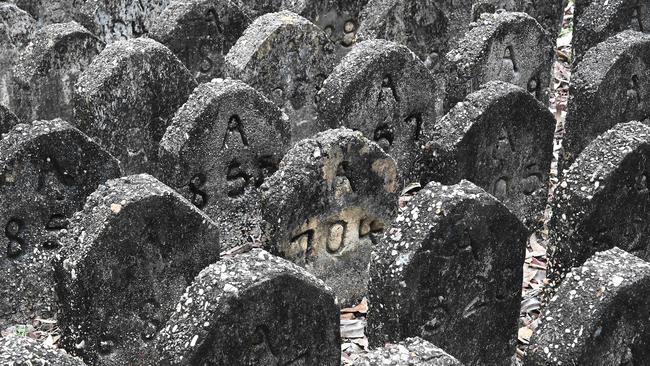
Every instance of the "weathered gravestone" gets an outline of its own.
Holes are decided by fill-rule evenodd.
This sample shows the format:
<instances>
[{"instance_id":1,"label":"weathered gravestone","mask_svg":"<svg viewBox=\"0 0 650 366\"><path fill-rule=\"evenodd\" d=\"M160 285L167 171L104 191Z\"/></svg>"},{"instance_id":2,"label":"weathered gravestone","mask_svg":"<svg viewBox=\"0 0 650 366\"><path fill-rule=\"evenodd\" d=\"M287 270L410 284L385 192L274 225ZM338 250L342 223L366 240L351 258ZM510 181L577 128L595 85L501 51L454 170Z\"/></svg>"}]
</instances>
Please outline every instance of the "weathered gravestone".
<instances>
[{"instance_id":1,"label":"weathered gravestone","mask_svg":"<svg viewBox=\"0 0 650 366\"><path fill-rule=\"evenodd\" d=\"M12 101L11 108L23 121L30 121L38 119L45 119L62 118L71 121L73 117L72 100L75 84L80 74L84 72L105 45L87 30L75 22L65 23L48 25L38 30L33 36L31 42L20 56L14 68L12 81L13 85L11 96Z\"/></svg>"},{"instance_id":2,"label":"weathered gravestone","mask_svg":"<svg viewBox=\"0 0 650 366\"><path fill-rule=\"evenodd\" d=\"M262 236L260 203L261 193L259 189L264 180L275 172L290 143L290 133L287 118L274 104L243 82L227 79L201 84L190 97L187 103L178 111L160 143L161 175L164 181L182 194L220 225L222 235L221 248L232 248Z\"/></svg>"},{"instance_id":3,"label":"weathered gravestone","mask_svg":"<svg viewBox=\"0 0 650 366\"><path fill-rule=\"evenodd\" d=\"M0 134L4 134L10 131L13 126L17 125L20 121L11 111L4 106L5 105L0 104Z\"/></svg>"},{"instance_id":4,"label":"weathered gravestone","mask_svg":"<svg viewBox=\"0 0 650 366\"><path fill-rule=\"evenodd\" d=\"M97 189L88 199L83 209L72 218L68 235L64 238L62 253L55 262L57 290L61 304L60 320L64 334L63 345L93 365L149 364L155 357L152 341L173 312L177 301L196 275L205 267L219 259L218 227L203 213L173 190L145 173L112 180Z\"/></svg>"},{"instance_id":5,"label":"weathered gravestone","mask_svg":"<svg viewBox=\"0 0 650 366\"><path fill-rule=\"evenodd\" d=\"M226 75L236 79L240 79L264 94L285 112L290 118L293 141L298 141L319 132L316 120L316 94L324 81L333 69L335 60L333 45L324 32L311 22L289 11L284 11L263 15L252 23L226 56Z\"/></svg>"},{"instance_id":6,"label":"weathered gravestone","mask_svg":"<svg viewBox=\"0 0 650 366\"><path fill-rule=\"evenodd\" d=\"M50 262L59 249L59 236L67 231L69 217L83 206L85 200L102 182L121 175L118 162L78 130L62 120L37 121L30 125L18 124L0 142L0 164L2 171L0 178L0 219L4 228L4 234L0 239L0 298L4 299L0 304L0 330L11 324L30 324L35 317L49 318L57 312L54 290L53 273Z\"/></svg>"},{"instance_id":7,"label":"weathered gravestone","mask_svg":"<svg viewBox=\"0 0 650 366\"><path fill-rule=\"evenodd\" d=\"M74 96L74 112L77 126L96 140L120 160L127 174L155 171L159 143L176 110L183 105L197 84L190 73L169 49L154 40L143 38L126 41L116 42L106 47L80 76Z\"/></svg>"},{"instance_id":8,"label":"weathered gravestone","mask_svg":"<svg viewBox=\"0 0 650 366\"><path fill-rule=\"evenodd\" d=\"M45 345L35 340L25 336L8 336L0 339L0 364L10 366L34 366L38 365L49 366L84 366L85 364L79 359L68 355L64 350L60 350L51 346Z\"/></svg>"},{"instance_id":9,"label":"weathered gravestone","mask_svg":"<svg viewBox=\"0 0 650 366\"><path fill-rule=\"evenodd\" d=\"M508 83L493 81L484 85L482 89L467 96L465 101L456 105L445 117L436 124L427 139L423 154L422 183L436 181L450 185L466 178L493 195L501 201L529 226L533 227L540 223L547 199L550 166L552 158L555 119L545 106L526 91Z\"/></svg>"},{"instance_id":10,"label":"weathered gravestone","mask_svg":"<svg viewBox=\"0 0 650 366\"><path fill-rule=\"evenodd\" d=\"M420 366L463 366L460 362L439 348L429 342L418 337L412 337L396 344L387 344L382 348L371 351L362 355L354 361L353 365L358 366L392 365L397 366L403 365Z\"/></svg>"},{"instance_id":11,"label":"weathered gravestone","mask_svg":"<svg viewBox=\"0 0 650 366\"><path fill-rule=\"evenodd\" d=\"M612 37L588 51L572 75L571 80L563 146L564 151L561 165L566 169L592 140L618 123L635 120L650 123L650 77L650 35L632 31L626 31Z\"/></svg>"},{"instance_id":12,"label":"weathered gravestone","mask_svg":"<svg viewBox=\"0 0 650 366\"><path fill-rule=\"evenodd\" d=\"M342 126L361 131L366 137L375 141L396 160L400 175L400 183L408 183L418 180L416 167L421 154L422 132L430 129L435 120L435 83L432 76L419 58L405 46L383 40L372 40L359 43L341 62L325 81L318 95L319 124L324 128L335 128Z\"/></svg>"},{"instance_id":13,"label":"weathered gravestone","mask_svg":"<svg viewBox=\"0 0 650 366\"><path fill-rule=\"evenodd\" d=\"M340 365L339 309L334 296L324 283L294 264L259 249L255 249L250 252L231 257L227 257L203 270L180 298L175 311L158 337L157 346L161 355L160 364L167 365Z\"/></svg>"},{"instance_id":14,"label":"weathered gravestone","mask_svg":"<svg viewBox=\"0 0 650 366\"><path fill-rule=\"evenodd\" d=\"M171 49L188 68L199 82L203 82L223 76L224 62L224 57L242 34L250 22L246 15L237 3L230 1L216 2L212 0L201 0L189 2L174 2L164 10L152 25L150 33L150 37L164 44Z\"/></svg>"},{"instance_id":15,"label":"weathered gravestone","mask_svg":"<svg viewBox=\"0 0 650 366\"><path fill-rule=\"evenodd\" d=\"M647 365L650 358L650 270L650 264L614 246L611 250L597 253L580 267L572 270L559 288L557 294L544 309L540 326L536 329L527 352L525 366L558 365L592 365L596 366L617 365Z\"/></svg>"},{"instance_id":16,"label":"weathered gravestone","mask_svg":"<svg viewBox=\"0 0 650 366\"><path fill-rule=\"evenodd\" d=\"M449 52L446 56L450 63L448 67L448 82L446 89L445 110L452 108L456 103L462 101L466 95L476 90L483 84L492 80L499 80L508 82L526 89L544 104L549 98L549 87L554 46L544 30L535 19L524 13L498 12L494 14L483 14L454 49Z\"/></svg>"},{"instance_id":17,"label":"weathered gravestone","mask_svg":"<svg viewBox=\"0 0 650 366\"><path fill-rule=\"evenodd\" d=\"M587 51L591 48L620 32L629 29L647 33L650 32L650 5L647 0L592 0L587 4L576 4L576 9L579 13L575 21L575 30L573 36L573 52L576 63L580 62ZM607 56L602 59L607 62Z\"/></svg>"},{"instance_id":18,"label":"weathered gravestone","mask_svg":"<svg viewBox=\"0 0 650 366\"><path fill-rule=\"evenodd\" d=\"M39 26L49 25L55 23L61 23L68 22L74 19L75 11L85 0L9 0L9 2L13 2L19 7L29 13L37 22Z\"/></svg>"},{"instance_id":19,"label":"weathered gravestone","mask_svg":"<svg viewBox=\"0 0 650 366\"><path fill-rule=\"evenodd\" d=\"M332 287L339 300L345 306L358 303L367 291L368 267L371 251L386 223L390 222L397 208L397 198L396 167L393 159L376 144L365 138L361 133L343 128L324 132L298 143L285 155L278 171L263 184L263 217L269 225L269 246L271 251L302 266Z\"/></svg>"},{"instance_id":20,"label":"weathered gravestone","mask_svg":"<svg viewBox=\"0 0 650 366\"><path fill-rule=\"evenodd\" d=\"M620 123L596 139L586 148L565 174L562 181L556 189L552 205L553 214L550 224L551 244L549 248L549 277L556 282L574 266L579 266L594 253L617 246L645 260L650 260L650 247L648 243L650 235L650 209L650 181L650 128L638 122Z\"/></svg>"},{"instance_id":21,"label":"weathered gravestone","mask_svg":"<svg viewBox=\"0 0 650 366\"><path fill-rule=\"evenodd\" d=\"M13 66L16 62L19 54L29 43L32 34L36 26L35 20L26 12L12 4L0 3L0 104L10 105L10 91L12 87L12 74Z\"/></svg>"},{"instance_id":22,"label":"weathered gravestone","mask_svg":"<svg viewBox=\"0 0 650 366\"><path fill-rule=\"evenodd\" d=\"M435 182L430 183L411 200L405 210L397 217L374 250L370 270L368 336L371 343L377 345L413 336L419 336L435 344L468 365L509 365L514 352L517 323L520 307L522 269L528 232L519 219L493 197L467 180L453 186L444 186Z\"/></svg>"}]
</instances>

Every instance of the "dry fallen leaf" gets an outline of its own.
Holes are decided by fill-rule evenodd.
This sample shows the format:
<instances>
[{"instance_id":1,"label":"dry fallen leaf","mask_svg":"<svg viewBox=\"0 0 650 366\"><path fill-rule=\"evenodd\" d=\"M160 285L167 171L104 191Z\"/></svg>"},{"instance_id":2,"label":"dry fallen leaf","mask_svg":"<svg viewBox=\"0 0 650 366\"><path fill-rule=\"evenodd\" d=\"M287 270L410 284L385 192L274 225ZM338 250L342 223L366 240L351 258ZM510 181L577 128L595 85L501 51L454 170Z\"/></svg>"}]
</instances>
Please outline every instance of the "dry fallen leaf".
<instances>
[{"instance_id":1,"label":"dry fallen leaf","mask_svg":"<svg viewBox=\"0 0 650 366\"><path fill-rule=\"evenodd\" d=\"M521 342L525 344L529 344L531 336L532 336L533 332L530 328L526 327L520 327L518 331L518 340Z\"/></svg>"},{"instance_id":2,"label":"dry fallen leaf","mask_svg":"<svg viewBox=\"0 0 650 366\"><path fill-rule=\"evenodd\" d=\"M357 313L366 314L368 311L368 306L367 299L364 297L361 302L357 305L353 307L349 308L344 308L339 311L342 313Z\"/></svg>"}]
</instances>

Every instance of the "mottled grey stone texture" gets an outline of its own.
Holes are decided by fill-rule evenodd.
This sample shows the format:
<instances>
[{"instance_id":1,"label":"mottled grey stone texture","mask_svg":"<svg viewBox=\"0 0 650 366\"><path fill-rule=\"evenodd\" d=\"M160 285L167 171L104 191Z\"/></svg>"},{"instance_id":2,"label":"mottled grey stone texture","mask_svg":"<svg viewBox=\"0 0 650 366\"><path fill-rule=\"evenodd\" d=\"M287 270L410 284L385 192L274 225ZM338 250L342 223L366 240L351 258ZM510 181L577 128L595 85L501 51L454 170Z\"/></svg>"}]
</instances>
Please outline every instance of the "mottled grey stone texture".
<instances>
[{"instance_id":1,"label":"mottled grey stone texture","mask_svg":"<svg viewBox=\"0 0 650 366\"><path fill-rule=\"evenodd\" d=\"M158 337L162 365L239 365L246 366L269 365L340 365L339 310L331 291L324 283L294 264L259 249L255 249L250 252L231 257L227 257L203 270L180 298L175 311Z\"/></svg>"},{"instance_id":2,"label":"mottled grey stone texture","mask_svg":"<svg viewBox=\"0 0 650 366\"><path fill-rule=\"evenodd\" d=\"M222 248L230 248L262 238L260 202L261 198L260 185L275 172L290 143L290 135L288 119L274 104L251 87L240 81L219 79L199 86L177 113L162 139L160 147L161 178L205 212L219 224L222 234Z\"/></svg>"},{"instance_id":3,"label":"mottled grey stone texture","mask_svg":"<svg viewBox=\"0 0 650 366\"><path fill-rule=\"evenodd\" d=\"M472 27L452 50L446 56L450 63L448 67L448 81L444 106L446 111L462 100L466 95L478 89L482 84L492 80L502 80L526 89L545 104L548 100L554 45L543 29L535 19L524 13L498 12L494 14L483 14L477 22L472 23Z\"/></svg>"},{"instance_id":4,"label":"mottled grey stone texture","mask_svg":"<svg viewBox=\"0 0 650 366\"><path fill-rule=\"evenodd\" d=\"M463 366L460 362L439 348L429 342L418 337L414 337L395 344L386 344L383 348L379 348L363 355L355 360L353 365L358 366L374 366L379 365L400 366L404 365L417 366Z\"/></svg>"},{"instance_id":5,"label":"mottled grey stone texture","mask_svg":"<svg viewBox=\"0 0 650 366\"><path fill-rule=\"evenodd\" d=\"M217 225L176 192L149 175L143 174L111 180L101 186L89 197L82 211L78 212L71 221L68 234L64 237L62 253L55 260L57 291L61 303L60 322L64 337L63 344L68 350L82 357L87 362L94 365L156 364L153 340L175 308L176 302L193 279L202 269L218 260L220 250Z\"/></svg>"},{"instance_id":6,"label":"mottled grey stone texture","mask_svg":"<svg viewBox=\"0 0 650 366\"><path fill-rule=\"evenodd\" d=\"M316 110L316 95L322 84L334 67L336 58L333 44L320 28L297 14L287 11L262 15L251 24L226 56L226 76L242 80L264 94L286 113L291 123L292 140L297 141L311 136L320 131L318 128Z\"/></svg>"},{"instance_id":7,"label":"mottled grey stone texture","mask_svg":"<svg viewBox=\"0 0 650 366\"><path fill-rule=\"evenodd\" d=\"M514 352L521 295L521 279L528 231L518 218L492 196L468 181L462 181L456 185L447 187L433 181L417 194L391 225L373 252L370 271L369 298L370 308L367 333L371 344L379 345L408 337L419 336L435 344L467 365L509 365Z\"/></svg>"},{"instance_id":8,"label":"mottled grey stone texture","mask_svg":"<svg viewBox=\"0 0 650 366\"><path fill-rule=\"evenodd\" d=\"M74 113L77 126L97 141L120 160L126 173L130 174L146 172L151 174L156 170L158 146L176 110L183 105L197 84L188 70L169 49L154 40L142 38L132 40L116 42L107 46L81 75L77 84L74 96Z\"/></svg>"},{"instance_id":9,"label":"mottled grey stone texture","mask_svg":"<svg viewBox=\"0 0 650 366\"><path fill-rule=\"evenodd\" d=\"M324 132L296 144L284 157L277 172L263 184L263 217L268 224L269 241L268 246L270 251L304 267L331 287L344 306L357 304L366 293L370 252L385 224L390 222L397 209L396 168L394 160L377 145L364 137L361 133L343 128Z\"/></svg>"},{"instance_id":10,"label":"mottled grey stone texture","mask_svg":"<svg viewBox=\"0 0 650 366\"><path fill-rule=\"evenodd\" d=\"M486 83L480 90L469 95L436 124L427 139L423 154L422 184L437 181L448 185L456 183L462 179L467 179L493 195L500 200L531 228L540 224L547 201L549 173L552 156L555 119L545 106L526 91L511 84L499 81Z\"/></svg>"},{"instance_id":11,"label":"mottled grey stone texture","mask_svg":"<svg viewBox=\"0 0 650 366\"><path fill-rule=\"evenodd\" d=\"M0 134L4 134L8 132L16 125L20 123L20 121L8 108L1 104L0 105Z\"/></svg>"},{"instance_id":12,"label":"mottled grey stone texture","mask_svg":"<svg viewBox=\"0 0 650 366\"><path fill-rule=\"evenodd\" d=\"M26 12L20 9L16 5L5 3L0 3L0 104L8 106L10 103L10 93L13 85L12 78L13 65L17 62L20 52L27 46L36 27L36 21Z\"/></svg>"},{"instance_id":13,"label":"mottled grey stone texture","mask_svg":"<svg viewBox=\"0 0 650 366\"><path fill-rule=\"evenodd\" d=\"M573 36L573 52L576 65L580 62L587 51L601 42L616 34L625 30L632 30L650 33L650 5L647 0L592 0L587 3L583 2L577 2L575 6L576 10L575 29Z\"/></svg>"},{"instance_id":14,"label":"mottled grey stone texture","mask_svg":"<svg viewBox=\"0 0 650 366\"><path fill-rule=\"evenodd\" d=\"M0 364L10 366L85 366L85 364L78 358L69 355L63 350L48 346L28 337L12 336L0 339Z\"/></svg>"},{"instance_id":15,"label":"mottled grey stone texture","mask_svg":"<svg viewBox=\"0 0 650 366\"><path fill-rule=\"evenodd\" d=\"M572 267L582 265L593 253L617 246L645 260L650 260L650 247L648 243L650 236L650 179L650 128L638 122L620 123L593 141L566 172L554 195L550 225L549 267L548 277L557 283Z\"/></svg>"},{"instance_id":16,"label":"mottled grey stone texture","mask_svg":"<svg viewBox=\"0 0 650 366\"><path fill-rule=\"evenodd\" d=\"M224 65L224 57L242 34L251 21L238 3L230 1L196 0L172 2L152 24L149 36L169 47L185 65L199 82L206 82L214 78L223 77Z\"/></svg>"},{"instance_id":17,"label":"mottled grey stone texture","mask_svg":"<svg viewBox=\"0 0 650 366\"><path fill-rule=\"evenodd\" d=\"M614 36L596 46L585 54L583 60L574 70L571 80L563 145L564 153L560 164L563 169L567 169L585 147L598 136L618 123L635 120L650 123L650 102L647 98L650 93L650 35L632 31L625 31Z\"/></svg>"},{"instance_id":18,"label":"mottled grey stone texture","mask_svg":"<svg viewBox=\"0 0 650 366\"><path fill-rule=\"evenodd\" d=\"M327 78L318 94L319 123L323 129L343 126L360 131L369 139L373 140L395 159L398 167L400 186L417 180L417 165L420 159L423 132L431 128L436 118L435 103L435 83L432 76L419 58L405 46L383 40L371 40L358 43Z\"/></svg>"},{"instance_id":19,"label":"mottled grey stone texture","mask_svg":"<svg viewBox=\"0 0 650 366\"><path fill-rule=\"evenodd\" d=\"M524 364L528 366L569 365L592 365L596 366L621 365L647 365L650 355L650 264L616 247L615 247L606 251L597 253L581 266L572 270L559 288L557 294L544 309L540 324L533 335Z\"/></svg>"},{"instance_id":20,"label":"mottled grey stone texture","mask_svg":"<svg viewBox=\"0 0 650 366\"><path fill-rule=\"evenodd\" d=\"M21 54L14 67L13 75L10 108L24 121L32 121L38 119L46 119L61 118L72 121L73 115L73 107L72 102L75 85L80 75L88 68L92 61L104 47L104 43L76 22L47 25L35 32L30 43Z\"/></svg>"},{"instance_id":21,"label":"mottled grey stone texture","mask_svg":"<svg viewBox=\"0 0 650 366\"><path fill-rule=\"evenodd\" d=\"M60 236L67 232L68 218L81 208L86 198L103 182L121 175L118 162L81 132L62 120L48 121L37 121L30 125L20 124L14 127L0 143L0 166L2 170L0 177L0 217L3 233L0 239L0 292L0 330L12 324L30 324L35 317L48 318L54 316L57 310L51 261L60 248Z\"/></svg>"}]
</instances>

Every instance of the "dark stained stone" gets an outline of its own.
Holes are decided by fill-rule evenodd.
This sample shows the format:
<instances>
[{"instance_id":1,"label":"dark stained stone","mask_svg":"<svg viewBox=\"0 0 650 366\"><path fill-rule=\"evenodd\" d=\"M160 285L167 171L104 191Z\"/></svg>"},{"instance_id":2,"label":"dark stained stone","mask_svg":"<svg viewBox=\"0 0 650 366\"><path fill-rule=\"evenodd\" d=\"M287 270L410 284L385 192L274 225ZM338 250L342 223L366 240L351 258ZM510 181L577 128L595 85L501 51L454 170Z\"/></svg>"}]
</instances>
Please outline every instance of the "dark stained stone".
<instances>
[{"instance_id":1,"label":"dark stained stone","mask_svg":"<svg viewBox=\"0 0 650 366\"><path fill-rule=\"evenodd\" d=\"M11 366L25 366L30 365L34 366L39 365L50 366L86 366L79 358L68 355L65 351L49 346L47 346L31 338L22 336L8 336L10 337L0 338L0 364Z\"/></svg>"},{"instance_id":2,"label":"dark stained stone","mask_svg":"<svg viewBox=\"0 0 650 366\"><path fill-rule=\"evenodd\" d=\"M8 109L4 105L0 104L0 135L8 132L16 125L20 123L20 120Z\"/></svg>"},{"instance_id":3,"label":"dark stained stone","mask_svg":"<svg viewBox=\"0 0 650 366\"><path fill-rule=\"evenodd\" d=\"M260 186L264 180L275 172L290 143L289 123L286 116L271 102L254 89L240 81L218 79L209 83L201 84L189 98L187 102L177 113L161 141L160 156L163 180L178 191L219 224L222 232L221 248L232 248L252 240L259 240L262 235L260 202L261 198Z\"/></svg>"},{"instance_id":4,"label":"dark stained stone","mask_svg":"<svg viewBox=\"0 0 650 366\"><path fill-rule=\"evenodd\" d=\"M60 236L66 233L69 217L83 206L85 200L102 182L121 175L118 162L78 130L62 120L36 121L30 125L18 124L0 142L0 164L2 171L0 178L0 216L4 234L0 238L0 296L0 330L11 324L30 324L35 317L51 318L57 311L51 260L60 248Z\"/></svg>"},{"instance_id":5,"label":"dark stained stone","mask_svg":"<svg viewBox=\"0 0 650 366\"><path fill-rule=\"evenodd\" d=\"M71 121L73 117L72 102L75 84L80 76L104 47L104 43L76 22L47 25L34 33L31 42L20 56L14 68L13 75L13 87L11 109L24 121L30 121L38 119L45 119L62 118Z\"/></svg>"},{"instance_id":6,"label":"dark stained stone","mask_svg":"<svg viewBox=\"0 0 650 366\"><path fill-rule=\"evenodd\" d=\"M71 221L68 235L64 238L62 252L55 262L57 293L61 302L60 320L64 337L63 344L68 350L84 358L86 362L95 365L155 364L153 340L174 310L177 301L196 275L204 268L219 259L218 227L204 214L173 190L149 175L142 174L111 180L100 186L88 199L82 211L78 212Z\"/></svg>"},{"instance_id":7,"label":"dark stained stone","mask_svg":"<svg viewBox=\"0 0 650 366\"><path fill-rule=\"evenodd\" d=\"M77 126L97 141L120 160L126 173L154 172L157 160L158 145L176 110L183 105L197 84L190 73L169 49L154 40L142 38L132 40L116 42L106 47L80 76L74 96L74 112Z\"/></svg>"},{"instance_id":8,"label":"dark stained stone","mask_svg":"<svg viewBox=\"0 0 650 366\"><path fill-rule=\"evenodd\" d=\"M552 157L555 119L548 109L525 90L508 83L493 81L484 85L482 89L467 96L466 100L456 105L442 120L435 124L424 150L422 182L436 181L449 185L457 183L462 179L467 179L493 195L500 200L531 228L540 224L547 201L549 174Z\"/></svg>"},{"instance_id":9,"label":"dark stained stone","mask_svg":"<svg viewBox=\"0 0 650 366\"><path fill-rule=\"evenodd\" d=\"M371 40L358 43L326 79L318 95L319 123L325 128L335 128L342 126L361 131L367 138L375 141L396 160L400 175L400 183L407 183L418 180L416 166L420 159L423 132L431 128L435 120L435 83L432 76L419 58L405 46L383 40Z\"/></svg>"},{"instance_id":10,"label":"dark stained stone","mask_svg":"<svg viewBox=\"0 0 650 366\"><path fill-rule=\"evenodd\" d=\"M339 311L334 296L324 283L294 264L259 249L232 257L227 257L203 270L180 298L175 311L158 337L162 365L327 365L340 366Z\"/></svg>"},{"instance_id":11,"label":"dark stained stone","mask_svg":"<svg viewBox=\"0 0 650 366\"><path fill-rule=\"evenodd\" d=\"M543 311L540 325L535 331L528 349L524 365L529 366L556 365L590 365L597 366L620 365L647 365L650 358L650 305L648 301L650 297L650 263L615 247L606 251L596 253L580 267L571 270L555 296Z\"/></svg>"},{"instance_id":12,"label":"dark stained stone","mask_svg":"<svg viewBox=\"0 0 650 366\"><path fill-rule=\"evenodd\" d=\"M395 344L387 344L383 347L362 355L354 361L353 365L358 366L371 366L382 365L399 366L403 365L416 366L463 366L460 362L439 348L429 342L418 337L414 337Z\"/></svg>"},{"instance_id":13,"label":"dark stained stone","mask_svg":"<svg viewBox=\"0 0 650 366\"><path fill-rule=\"evenodd\" d=\"M291 123L292 140L297 141L311 136L318 132L316 109L316 95L322 84L334 67L335 59L333 44L321 29L307 20L289 11L262 15L251 24L226 56L226 76L242 80L264 94L286 113Z\"/></svg>"},{"instance_id":14,"label":"dark stained stone","mask_svg":"<svg viewBox=\"0 0 650 366\"><path fill-rule=\"evenodd\" d=\"M496 14L484 14L465 35L463 39L446 56L450 63L448 73L448 82L446 89L445 111L452 108L456 103L462 101L466 95L476 90L483 84L492 80L502 80L526 89L544 104L548 101L550 80L554 46L544 30L535 19L524 13L497 12Z\"/></svg>"},{"instance_id":15,"label":"dark stained stone","mask_svg":"<svg viewBox=\"0 0 650 366\"><path fill-rule=\"evenodd\" d=\"M13 67L17 60L21 51L28 45L36 25L35 21L30 15L13 4L4 3L0 3L0 103L6 106L10 105L10 93L13 87L12 76Z\"/></svg>"},{"instance_id":16,"label":"dark stained stone","mask_svg":"<svg viewBox=\"0 0 650 366\"><path fill-rule=\"evenodd\" d=\"M650 247L648 243L650 236L650 180L650 128L638 122L629 122L617 125L597 138L588 146L565 173L563 179L556 189L552 203L553 214L550 225L549 270L547 276L557 284L563 275L573 267L582 265L592 254L617 246L645 260L650 260Z\"/></svg>"},{"instance_id":17,"label":"dark stained stone","mask_svg":"<svg viewBox=\"0 0 650 366\"><path fill-rule=\"evenodd\" d=\"M586 146L598 136L613 127L618 123L635 120L650 123L650 101L646 98L650 93L650 35L632 31L625 31L614 36L596 46L585 54L581 63L575 68L571 78L570 90L563 145L564 153L561 165L564 169L568 168Z\"/></svg>"},{"instance_id":18,"label":"dark stained stone","mask_svg":"<svg viewBox=\"0 0 650 366\"><path fill-rule=\"evenodd\" d=\"M333 288L340 302L345 306L356 304L366 293L370 252L385 224L393 218L397 208L396 171L395 161L377 145L364 137L361 133L343 128L324 132L296 144L285 156L278 171L263 184L263 216L268 225L269 241L268 246L270 251L304 267Z\"/></svg>"},{"instance_id":19,"label":"dark stained stone","mask_svg":"<svg viewBox=\"0 0 650 366\"><path fill-rule=\"evenodd\" d=\"M408 337L419 336L437 345L467 365L509 365L514 352L517 323L520 307L522 269L528 232L519 219L493 197L467 180L447 187L433 181L417 194L392 224L374 250L370 269L368 335L371 344L380 345Z\"/></svg>"},{"instance_id":20,"label":"dark stained stone","mask_svg":"<svg viewBox=\"0 0 650 366\"><path fill-rule=\"evenodd\" d=\"M224 65L224 57L242 34L250 22L245 13L237 3L229 1L200 0L188 2L172 2L153 23L150 32L150 37L162 43L171 49L186 66L199 82L209 81L213 78L223 77Z\"/></svg>"}]
</instances>

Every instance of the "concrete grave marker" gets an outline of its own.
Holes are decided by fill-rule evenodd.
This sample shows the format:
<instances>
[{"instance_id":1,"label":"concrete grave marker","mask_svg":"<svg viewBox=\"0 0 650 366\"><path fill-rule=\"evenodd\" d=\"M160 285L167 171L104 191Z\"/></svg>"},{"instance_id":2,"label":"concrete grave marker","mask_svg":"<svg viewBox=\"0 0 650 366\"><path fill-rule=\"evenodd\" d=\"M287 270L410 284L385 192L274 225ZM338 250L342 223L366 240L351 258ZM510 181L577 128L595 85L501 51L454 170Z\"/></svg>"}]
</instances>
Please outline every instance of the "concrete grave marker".
<instances>
[{"instance_id":1,"label":"concrete grave marker","mask_svg":"<svg viewBox=\"0 0 650 366\"><path fill-rule=\"evenodd\" d=\"M86 366L80 359L70 356L65 351L44 344L27 336L10 336L8 337L0 338L0 364L5 365L46 365L69 366Z\"/></svg>"},{"instance_id":2,"label":"concrete grave marker","mask_svg":"<svg viewBox=\"0 0 650 366\"><path fill-rule=\"evenodd\" d=\"M460 362L437 347L429 342L417 337L412 337L395 344L387 344L382 348L376 349L362 355L354 361L354 365L359 366L366 366L385 365L398 366L406 364L412 366L463 366Z\"/></svg>"},{"instance_id":3,"label":"concrete grave marker","mask_svg":"<svg viewBox=\"0 0 650 366\"><path fill-rule=\"evenodd\" d=\"M36 22L30 15L13 4L4 3L0 3L0 104L7 106L10 104L10 94L13 86L12 77L13 66L17 62L20 52L27 46L36 27Z\"/></svg>"}]
</instances>

